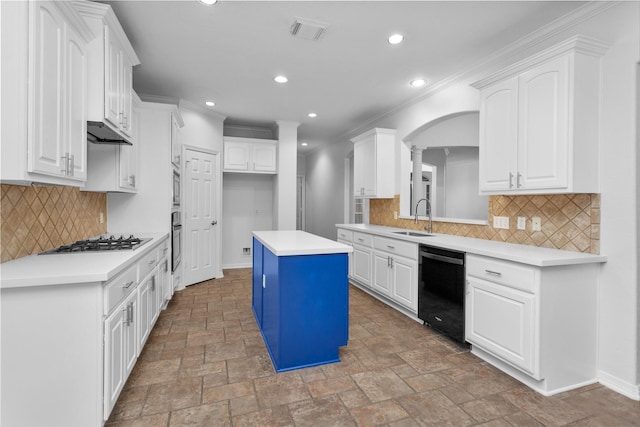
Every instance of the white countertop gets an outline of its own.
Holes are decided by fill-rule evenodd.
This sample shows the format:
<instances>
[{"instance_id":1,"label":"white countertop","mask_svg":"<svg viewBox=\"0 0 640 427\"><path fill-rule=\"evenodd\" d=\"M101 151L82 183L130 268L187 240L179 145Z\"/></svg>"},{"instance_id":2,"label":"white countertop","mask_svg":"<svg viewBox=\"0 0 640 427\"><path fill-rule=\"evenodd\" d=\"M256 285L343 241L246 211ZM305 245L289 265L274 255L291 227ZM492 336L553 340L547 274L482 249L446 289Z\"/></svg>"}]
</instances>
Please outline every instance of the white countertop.
<instances>
[{"instance_id":1,"label":"white countertop","mask_svg":"<svg viewBox=\"0 0 640 427\"><path fill-rule=\"evenodd\" d=\"M152 239L134 250L128 250L41 255L31 255L0 264L0 288L12 288L98 282L106 282L142 257L159 244L163 239L168 237L168 233L137 234L137 237Z\"/></svg>"},{"instance_id":2,"label":"white countertop","mask_svg":"<svg viewBox=\"0 0 640 427\"><path fill-rule=\"evenodd\" d=\"M273 253L277 256L311 255L322 254L348 253L353 251L353 247L341 243L299 230L276 230L274 231L254 231L253 236L257 239Z\"/></svg>"},{"instance_id":3,"label":"white countertop","mask_svg":"<svg viewBox=\"0 0 640 427\"><path fill-rule=\"evenodd\" d=\"M337 228L363 232L408 241L461 251L471 254L481 255L542 267L606 262L607 256L570 251L510 243L442 234L433 234L427 237L417 237L395 234L394 231L422 231L366 224L336 224Z\"/></svg>"}]
</instances>

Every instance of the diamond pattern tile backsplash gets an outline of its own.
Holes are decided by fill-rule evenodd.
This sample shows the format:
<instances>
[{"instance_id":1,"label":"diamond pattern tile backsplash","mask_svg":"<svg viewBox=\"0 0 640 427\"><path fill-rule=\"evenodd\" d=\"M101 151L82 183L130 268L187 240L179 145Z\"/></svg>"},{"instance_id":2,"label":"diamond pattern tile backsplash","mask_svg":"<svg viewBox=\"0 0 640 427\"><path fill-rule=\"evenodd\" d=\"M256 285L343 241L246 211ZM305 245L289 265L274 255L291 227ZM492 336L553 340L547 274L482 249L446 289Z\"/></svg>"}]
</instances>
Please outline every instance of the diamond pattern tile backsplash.
<instances>
[{"instance_id":1,"label":"diamond pattern tile backsplash","mask_svg":"<svg viewBox=\"0 0 640 427\"><path fill-rule=\"evenodd\" d=\"M599 254L600 248L600 194L561 194L555 195L508 196L489 196L488 217L489 225L474 225L433 221L433 232L536 246ZM424 230L425 221L418 221L418 225L409 219L394 219L394 212L400 212L400 202L398 194L394 199L371 199L370 204L370 224ZM494 216L509 216L509 229L497 229L492 226ZM531 220L534 215L541 218L541 231L532 231ZM517 219L520 215L527 219L525 230L517 230Z\"/></svg>"},{"instance_id":2,"label":"diamond pattern tile backsplash","mask_svg":"<svg viewBox=\"0 0 640 427\"><path fill-rule=\"evenodd\" d=\"M36 186L22 186L2 184L0 188L0 262L8 261L83 239L106 233L107 222L106 213L106 193L82 192L76 187ZM100 212L104 213L104 223L100 223Z\"/></svg>"}]
</instances>

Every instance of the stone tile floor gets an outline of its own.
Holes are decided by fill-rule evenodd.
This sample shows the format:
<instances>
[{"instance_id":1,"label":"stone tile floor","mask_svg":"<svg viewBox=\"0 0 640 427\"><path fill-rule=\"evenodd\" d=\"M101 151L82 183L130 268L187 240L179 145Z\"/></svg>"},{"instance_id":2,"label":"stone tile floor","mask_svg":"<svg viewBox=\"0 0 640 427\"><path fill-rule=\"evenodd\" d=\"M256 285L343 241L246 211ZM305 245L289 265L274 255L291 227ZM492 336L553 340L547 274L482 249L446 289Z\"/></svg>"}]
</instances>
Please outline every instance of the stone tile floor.
<instances>
[{"instance_id":1,"label":"stone tile floor","mask_svg":"<svg viewBox=\"0 0 640 427\"><path fill-rule=\"evenodd\" d=\"M133 426L432 426L640 426L640 402L634 401L597 384L551 397L540 395L472 355L444 337L408 318L354 287L350 291L350 341L340 352L341 362L278 374L274 371L251 310L251 269L225 270L225 277L197 284L177 293L162 313L107 423L108 427Z\"/></svg>"}]
</instances>

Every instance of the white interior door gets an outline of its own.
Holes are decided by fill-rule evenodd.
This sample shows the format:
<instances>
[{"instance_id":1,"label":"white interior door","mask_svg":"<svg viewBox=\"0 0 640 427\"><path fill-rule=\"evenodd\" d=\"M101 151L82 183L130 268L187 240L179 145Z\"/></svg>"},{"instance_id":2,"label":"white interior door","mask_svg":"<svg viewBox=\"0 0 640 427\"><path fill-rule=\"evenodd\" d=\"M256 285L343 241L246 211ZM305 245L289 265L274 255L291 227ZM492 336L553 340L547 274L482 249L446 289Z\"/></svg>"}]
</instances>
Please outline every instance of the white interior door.
<instances>
[{"instance_id":1,"label":"white interior door","mask_svg":"<svg viewBox=\"0 0 640 427\"><path fill-rule=\"evenodd\" d=\"M218 173L219 161L217 153L205 152L194 149L188 148L185 151L185 159L183 176L184 224L184 249L182 261L184 265L184 284L187 286L214 278L218 270L216 249L218 245L219 234L217 197L218 187Z\"/></svg>"}]
</instances>

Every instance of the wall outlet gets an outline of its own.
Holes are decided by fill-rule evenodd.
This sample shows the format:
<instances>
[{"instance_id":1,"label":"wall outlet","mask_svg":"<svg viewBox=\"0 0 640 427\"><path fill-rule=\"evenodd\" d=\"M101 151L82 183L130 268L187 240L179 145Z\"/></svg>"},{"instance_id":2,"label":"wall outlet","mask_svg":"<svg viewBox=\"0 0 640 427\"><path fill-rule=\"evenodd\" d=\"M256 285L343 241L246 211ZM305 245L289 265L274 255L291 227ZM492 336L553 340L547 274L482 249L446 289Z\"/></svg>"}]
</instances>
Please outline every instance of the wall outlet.
<instances>
[{"instance_id":1,"label":"wall outlet","mask_svg":"<svg viewBox=\"0 0 640 427\"><path fill-rule=\"evenodd\" d=\"M532 231L541 231L541 218L539 217L532 217Z\"/></svg>"},{"instance_id":2,"label":"wall outlet","mask_svg":"<svg viewBox=\"0 0 640 427\"><path fill-rule=\"evenodd\" d=\"M99 214L99 223L102 224L104 223L104 214L105 213L101 212Z\"/></svg>"},{"instance_id":3,"label":"wall outlet","mask_svg":"<svg viewBox=\"0 0 640 427\"><path fill-rule=\"evenodd\" d=\"M243 255L251 255L251 248L247 247L245 248L243 248L242 251Z\"/></svg>"},{"instance_id":4,"label":"wall outlet","mask_svg":"<svg viewBox=\"0 0 640 427\"><path fill-rule=\"evenodd\" d=\"M517 217L517 229L520 230L525 230L526 228L526 217Z\"/></svg>"},{"instance_id":5,"label":"wall outlet","mask_svg":"<svg viewBox=\"0 0 640 427\"><path fill-rule=\"evenodd\" d=\"M493 219L493 227L499 229L509 229L509 217L498 216L494 216Z\"/></svg>"},{"instance_id":6,"label":"wall outlet","mask_svg":"<svg viewBox=\"0 0 640 427\"><path fill-rule=\"evenodd\" d=\"M394 211L394 220L397 220L398 218L398 212L396 211Z\"/></svg>"}]
</instances>

